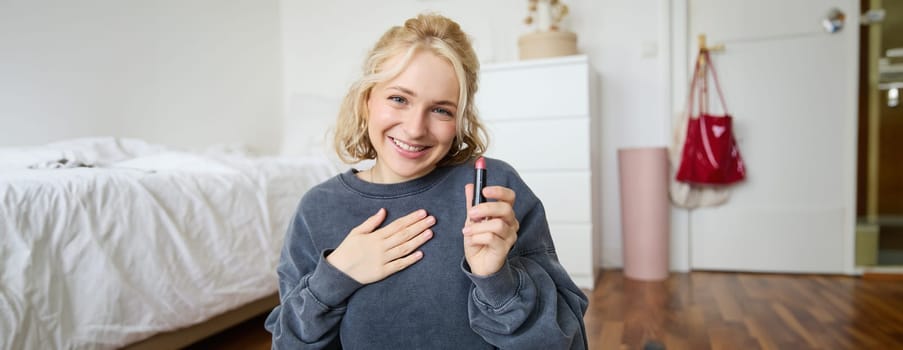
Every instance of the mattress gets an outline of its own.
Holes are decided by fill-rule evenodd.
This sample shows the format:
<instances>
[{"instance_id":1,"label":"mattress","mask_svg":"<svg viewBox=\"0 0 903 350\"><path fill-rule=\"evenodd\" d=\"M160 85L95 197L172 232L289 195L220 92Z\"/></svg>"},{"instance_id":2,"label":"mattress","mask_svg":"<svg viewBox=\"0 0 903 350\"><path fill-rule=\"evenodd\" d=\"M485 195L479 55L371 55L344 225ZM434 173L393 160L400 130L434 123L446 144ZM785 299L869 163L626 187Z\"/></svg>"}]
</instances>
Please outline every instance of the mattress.
<instances>
[{"instance_id":1,"label":"mattress","mask_svg":"<svg viewBox=\"0 0 903 350\"><path fill-rule=\"evenodd\" d=\"M104 349L121 347L158 333L195 324L277 291L276 267L286 227L304 191L338 172L326 156L255 157L239 151L224 149L202 152L179 151L137 140L107 138L77 140L34 148L0 149L0 340L3 349Z\"/></svg>"}]
</instances>

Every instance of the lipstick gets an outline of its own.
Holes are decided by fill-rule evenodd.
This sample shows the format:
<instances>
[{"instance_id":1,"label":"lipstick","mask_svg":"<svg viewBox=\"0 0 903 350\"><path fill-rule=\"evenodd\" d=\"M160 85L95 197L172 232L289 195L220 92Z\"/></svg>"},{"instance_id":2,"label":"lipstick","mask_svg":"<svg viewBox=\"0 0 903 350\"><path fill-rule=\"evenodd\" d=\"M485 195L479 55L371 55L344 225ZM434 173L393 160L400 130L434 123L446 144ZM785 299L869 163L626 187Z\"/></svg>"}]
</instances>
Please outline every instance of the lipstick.
<instances>
[{"instance_id":1,"label":"lipstick","mask_svg":"<svg viewBox=\"0 0 903 350\"><path fill-rule=\"evenodd\" d=\"M475 162L474 185L472 206L476 206L480 203L486 202L486 198L482 194L482 189L486 187L487 173L484 157L479 157Z\"/></svg>"}]
</instances>

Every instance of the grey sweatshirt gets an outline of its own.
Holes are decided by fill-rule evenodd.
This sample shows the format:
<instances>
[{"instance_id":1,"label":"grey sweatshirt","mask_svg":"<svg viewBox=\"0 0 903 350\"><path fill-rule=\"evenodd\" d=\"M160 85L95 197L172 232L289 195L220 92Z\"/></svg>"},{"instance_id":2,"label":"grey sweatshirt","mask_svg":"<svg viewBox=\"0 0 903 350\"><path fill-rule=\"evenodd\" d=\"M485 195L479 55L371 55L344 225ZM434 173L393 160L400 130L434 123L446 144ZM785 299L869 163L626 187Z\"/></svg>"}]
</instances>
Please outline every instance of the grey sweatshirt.
<instances>
[{"instance_id":1,"label":"grey sweatshirt","mask_svg":"<svg viewBox=\"0 0 903 350\"><path fill-rule=\"evenodd\" d=\"M583 316L587 307L587 299L558 262L542 204L510 165L487 157L488 186L501 185L516 191L515 214L520 224L517 240L501 270L493 275L482 277L471 274L463 255L463 227L466 215L464 185L473 182L473 161L457 166L440 167L418 179L396 184L374 184L357 179L354 169L347 171L313 188L304 195L288 230L277 270L281 304L272 311L264 325L273 335L273 349L311 349L330 348L365 349L586 349L586 338ZM410 267L372 284L362 285L327 262L325 258L352 229L381 209L387 209L383 226L421 207L436 218L433 237L420 247L424 257Z\"/></svg>"}]
</instances>

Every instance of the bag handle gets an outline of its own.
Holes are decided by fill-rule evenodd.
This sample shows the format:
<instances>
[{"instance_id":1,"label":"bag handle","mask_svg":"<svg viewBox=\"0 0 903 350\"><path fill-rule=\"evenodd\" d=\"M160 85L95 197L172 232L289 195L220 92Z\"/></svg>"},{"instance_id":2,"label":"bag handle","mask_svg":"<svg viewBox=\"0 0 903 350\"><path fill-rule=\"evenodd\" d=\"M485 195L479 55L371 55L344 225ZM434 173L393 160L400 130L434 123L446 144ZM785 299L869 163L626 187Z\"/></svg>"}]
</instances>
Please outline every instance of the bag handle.
<instances>
[{"instance_id":1,"label":"bag handle","mask_svg":"<svg viewBox=\"0 0 903 350\"><path fill-rule=\"evenodd\" d=\"M694 101L698 105L699 113L708 113L708 73L711 71L721 105L725 115L729 115L722 90L708 50L700 50L695 63L694 71L690 86L690 91L687 103L687 112L689 118L694 118ZM699 94L699 100L696 99L697 89Z\"/></svg>"},{"instance_id":2,"label":"bag handle","mask_svg":"<svg viewBox=\"0 0 903 350\"><path fill-rule=\"evenodd\" d=\"M704 65L704 71L703 95L705 98L705 103L706 111L707 113L708 101L707 99L708 95L708 87L707 76L709 72L711 72L718 96L723 110L726 115L730 115L729 114L724 97L716 71L712 61L710 57L710 52L707 50L702 50L701 54L704 55L705 60Z\"/></svg>"},{"instance_id":3,"label":"bag handle","mask_svg":"<svg viewBox=\"0 0 903 350\"><path fill-rule=\"evenodd\" d=\"M688 119L695 118L694 107L698 107L699 113L705 113L707 109L702 100L705 90L702 86L705 82L705 66L703 53L701 49L696 60L690 86L690 91L687 103L687 109ZM697 99L697 94L699 94L699 99Z\"/></svg>"},{"instance_id":4,"label":"bag handle","mask_svg":"<svg viewBox=\"0 0 903 350\"><path fill-rule=\"evenodd\" d=\"M709 69L704 61L709 58L708 52L701 49L695 65L693 79L691 83L688 105L689 118L694 118L693 111L693 103L697 88L700 90L699 107L701 113L707 113L707 73ZM715 168L719 168L720 166L718 161L714 155L710 141L708 137L707 128L705 118L698 118L699 133L701 137L706 157L710 164ZM725 113L727 115L726 105L716 76L712 68L713 75L718 93ZM699 81L699 86L696 85Z\"/></svg>"}]
</instances>

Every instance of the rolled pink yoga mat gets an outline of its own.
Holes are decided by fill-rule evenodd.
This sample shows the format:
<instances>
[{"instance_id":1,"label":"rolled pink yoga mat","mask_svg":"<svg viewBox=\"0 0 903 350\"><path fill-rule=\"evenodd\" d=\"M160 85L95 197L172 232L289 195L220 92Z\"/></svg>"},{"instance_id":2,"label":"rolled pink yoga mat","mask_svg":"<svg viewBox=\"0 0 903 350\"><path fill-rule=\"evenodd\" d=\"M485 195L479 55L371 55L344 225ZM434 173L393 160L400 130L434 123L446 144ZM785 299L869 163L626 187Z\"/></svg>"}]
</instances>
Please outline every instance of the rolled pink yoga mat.
<instances>
[{"instance_id":1,"label":"rolled pink yoga mat","mask_svg":"<svg viewBox=\"0 0 903 350\"><path fill-rule=\"evenodd\" d=\"M667 149L663 147L653 148L631 148L618 150L624 269L625 277L641 280L662 280L667 278L669 273L669 250L670 206L668 196L669 174Z\"/></svg>"}]
</instances>

